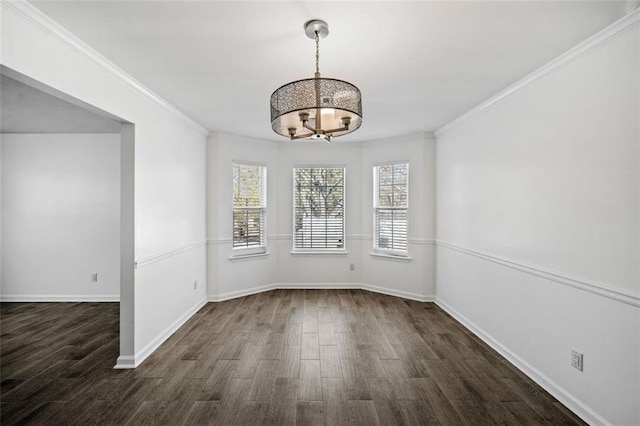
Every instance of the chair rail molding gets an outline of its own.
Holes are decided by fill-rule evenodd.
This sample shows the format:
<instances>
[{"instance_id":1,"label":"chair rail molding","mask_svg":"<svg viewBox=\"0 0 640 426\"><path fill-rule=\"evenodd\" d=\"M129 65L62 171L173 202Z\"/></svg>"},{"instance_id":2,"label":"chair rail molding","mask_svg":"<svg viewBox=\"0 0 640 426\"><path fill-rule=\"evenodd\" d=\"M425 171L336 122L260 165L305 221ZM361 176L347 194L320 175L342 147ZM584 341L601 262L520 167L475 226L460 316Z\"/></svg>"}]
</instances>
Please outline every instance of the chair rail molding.
<instances>
[{"instance_id":1,"label":"chair rail molding","mask_svg":"<svg viewBox=\"0 0 640 426\"><path fill-rule=\"evenodd\" d=\"M442 241L437 241L436 245L443 248L456 251L471 256L482 259L546 279L582 290L623 303L631 305L636 307L640 307L640 293L633 292L617 289L611 286L593 281L589 281L539 267L523 263L518 261L476 250L466 248Z\"/></svg>"},{"instance_id":2,"label":"chair rail molding","mask_svg":"<svg viewBox=\"0 0 640 426\"><path fill-rule=\"evenodd\" d=\"M135 269L140 269L155 263L191 250L206 246L208 242L206 241L201 241L201 242L173 248L159 253L141 258L135 262Z\"/></svg>"}]
</instances>

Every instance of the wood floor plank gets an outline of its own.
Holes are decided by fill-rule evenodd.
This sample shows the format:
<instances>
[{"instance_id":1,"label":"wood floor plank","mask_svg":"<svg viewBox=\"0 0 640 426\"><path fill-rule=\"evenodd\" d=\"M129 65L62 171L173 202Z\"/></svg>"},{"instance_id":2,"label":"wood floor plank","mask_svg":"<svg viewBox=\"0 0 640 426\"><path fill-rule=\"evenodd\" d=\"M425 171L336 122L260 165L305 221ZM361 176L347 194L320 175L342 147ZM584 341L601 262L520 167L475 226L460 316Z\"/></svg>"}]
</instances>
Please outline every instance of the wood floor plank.
<instances>
[{"instance_id":1,"label":"wood floor plank","mask_svg":"<svg viewBox=\"0 0 640 426\"><path fill-rule=\"evenodd\" d=\"M350 422L350 417L345 386L342 378L322 378L323 412L324 423L328 425L348 425Z\"/></svg>"},{"instance_id":2,"label":"wood floor plank","mask_svg":"<svg viewBox=\"0 0 640 426\"><path fill-rule=\"evenodd\" d=\"M212 419L215 417L221 401L194 401L187 416L182 423L184 425L207 425L212 423Z\"/></svg>"},{"instance_id":3,"label":"wood floor plank","mask_svg":"<svg viewBox=\"0 0 640 426\"><path fill-rule=\"evenodd\" d=\"M301 355L301 359L305 360L314 359L319 359L319 348L318 333L302 333Z\"/></svg>"},{"instance_id":4,"label":"wood floor plank","mask_svg":"<svg viewBox=\"0 0 640 426\"><path fill-rule=\"evenodd\" d=\"M326 378L331 378L342 377L342 373L341 368L339 355L338 351L337 346L324 346L320 346L320 348L321 377Z\"/></svg>"},{"instance_id":5,"label":"wood floor plank","mask_svg":"<svg viewBox=\"0 0 640 426\"><path fill-rule=\"evenodd\" d=\"M323 425L323 420L322 401L298 401L296 405L296 424L302 426L319 426Z\"/></svg>"},{"instance_id":6,"label":"wood floor plank","mask_svg":"<svg viewBox=\"0 0 640 426\"><path fill-rule=\"evenodd\" d=\"M330 322L318 322L319 344L322 345L337 345L337 342L334 330L334 325Z\"/></svg>"},{"instance_id":7,"label":"wood floor plank","mask_svg":"<svg viewBox=\"0 0 640 426\"><path fill-rule=\"evenodd\" d=\"M272 396L268 424L271 425L292 425L296 423L296 410L298 386L298 380L290 378L276 378L274 389Z\"/></svg>"},{"instance_id":8,"label":"wood floor plank","mask_svg":"<svg viewBox=\"0 0 640 426\"><path fill-rule=\"evenodd\" d=\"M278 360L260 360L258 364L258 368L250 391L249 400L254 401L270 401L273 393L273 389L275 385L278 362Z\"/></svg>"},{"instance_id":9,"label":"wood floor plank","mask_svg":"<svg viewBox=\"0 0 640 426\"><path fill-rule=\"evenodd\" d=\"M298 401L322 401L321 375L320 362L319 360L300 360L300 374L298 392Z\"/></svg>"},{"instance_id":10,"label":"wood floor plank","mask_svg":"<svg viewBox=\"0 0 640 426\"><path fill-rule=\"evenodd\" d=\"M348 401L352 425L361 426L379 426L381 425L376 411L374 402L372 401L357 400L357 401Z\"/></svg>"},{"instance_id":11,"label":"wood floor plank","mask_svg":"<svg viewBox=\"0 0 640 426\"><path fill-rule=\"evenodd\" d=\"M358 425L413 425L426 424L461 425L510 424L516 425L583 424L575 415L470 332L435 305L358 290L277 290L204 306L135 370L112 369L119 352L119 305L114 303L0 303L0 414L3 424L99 425L148 424L195 425L291 425L295 424Z\"/></svg>"}]
</instances>

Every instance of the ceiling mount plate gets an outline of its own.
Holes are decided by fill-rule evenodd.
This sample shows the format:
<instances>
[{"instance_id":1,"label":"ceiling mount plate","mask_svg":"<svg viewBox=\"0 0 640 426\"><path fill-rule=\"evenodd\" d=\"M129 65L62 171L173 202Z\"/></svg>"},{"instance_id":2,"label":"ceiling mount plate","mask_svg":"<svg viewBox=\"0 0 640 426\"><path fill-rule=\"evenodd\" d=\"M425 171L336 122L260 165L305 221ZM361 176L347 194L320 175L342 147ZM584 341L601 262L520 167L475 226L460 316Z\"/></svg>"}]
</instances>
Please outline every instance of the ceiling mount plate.
<instances>
[{"instance_id":1,"label":"ceiling mount plate","mask_svg":"<svg viewBox=\"0 0 640 426\"><path fill-rule=\"evenodd\" d=\"M317 31L320 38L325 38L329 34L329 30L328 25L325 21L317 19L313 19L306 22L304 25L305 34L311 39L315 39L315 35Z\"/></svg>"}]
</instances>

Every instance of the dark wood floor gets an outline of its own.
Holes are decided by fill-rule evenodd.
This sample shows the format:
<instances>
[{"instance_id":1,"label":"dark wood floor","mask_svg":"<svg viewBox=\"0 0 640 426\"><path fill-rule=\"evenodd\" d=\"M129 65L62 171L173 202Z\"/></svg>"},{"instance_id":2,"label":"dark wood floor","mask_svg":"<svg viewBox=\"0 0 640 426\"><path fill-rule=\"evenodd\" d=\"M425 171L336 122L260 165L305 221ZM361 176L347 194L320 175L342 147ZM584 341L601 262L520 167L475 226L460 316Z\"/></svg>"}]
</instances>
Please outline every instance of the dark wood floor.
<instances>
[{"instance_id":1,"label":"dark wood floor","mask_svg":"<svg viewBox=\"0 0 640 426\"><path fill-rule=\"evenodd\" d=\"M208 303L136 370L112 370L118 354L118 304L106 303L2 303L1 308L1 424L134 424L300 425L491 424L582 424L578 418L436 306L355 290L278 290L220 303Z\"/></svg>"}]
</instances>

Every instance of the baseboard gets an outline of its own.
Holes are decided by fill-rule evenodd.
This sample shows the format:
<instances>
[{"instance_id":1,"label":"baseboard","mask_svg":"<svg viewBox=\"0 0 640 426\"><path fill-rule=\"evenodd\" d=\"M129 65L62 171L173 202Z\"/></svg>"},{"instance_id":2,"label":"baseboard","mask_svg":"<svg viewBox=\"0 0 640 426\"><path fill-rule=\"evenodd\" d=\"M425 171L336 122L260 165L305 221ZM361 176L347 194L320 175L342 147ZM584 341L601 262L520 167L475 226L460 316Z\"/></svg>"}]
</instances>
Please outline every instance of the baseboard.
<instances>
[{"instance_id":1,"label":"baseboard","mask_svg":"<svg viewBox=\"0 0 640 426\"><path fill-rule=\"evenodd\" d=\"M120 295L0 295L0 302L20 302L24 303L41 302L120 302Z\"/></svg>"},{"instance_id":2,"label":"baseboard","mask_svg":"<svg viewBox=\"0 0 640 426\"><path fill-rule=\"evenodd\" d=\"M121 356L119 357L115 368L136 368L159 347L174 333L183 325L199 310L206 305L207 301L206 299L201 299L186 312L170 325L159 335L152 341L134 355L134 357L126 356Z\"/></svg>"},{"instance_id":3,"label":"baseboard","mask_svg":"<svg viewBox=\"0 0 640 426\"><path fill-rule=\"evenodd\" d=\"M136 367L135 361L135 357L133 356L121 356L117 358L116 365L112 368L117 369L132 369Z\"/></svg>"},{"instance_id":4,"label":"baseboard","mask_svg":"<svg viewBox=\"0 0 640 426\"><path fill-rule=\"evenodd\" d=\"M247 289L237 291L229 292L217 295L208 295L207 300L210 302L220 302L233 299L247 296L268 291L276 289L275 284L269 284L262 286L254 287Z\"/></svg>"},{"instance_id":5,"label":"baseboard","mask_svg":"<svg viewBox=\"0 0 640 426\"><path fill-rule=\"evenodd\" d=\"M368 284L362 284L361 289L383 294L403 298L423 302L432 302L435 300L435 296L431 295L422 295L415 293L403 291L401 290L391 289L384 287L376 286Z\"/></svg>"},{"instance_id":6,"label":"baseboard","mask_svg":"<svg viewBox=\"0 0 640 426\"><path fill-rule=\"evenodd\" d=\"M575 397L535 368L500 343L489 334L440 298L436 298L435 303L454 318L520 370L578 416L591 425L611 425L608 422Z\"/></svg>"},{"instance_id":7,"label":"baseboard","mask_svg":"<svg viewBox=\"0 0 640 426\"><path fill-rule=\"evenodd\" d=\"M278 289L303 289L307 290L328 289L348 289L365 290L378 293L423 302L433 302L436 297L432 295L426 296L394 289L366 284L367 283L274 283L266 285L232 292L225 293L218 295L209 295L207 300L210 302L220 302Z\"/></svg>"},{"instance_id":8,"label":"baseboard","mask_svg":"<svg viewBox=\"0 0 640 426\"><path fill-rule=\"evenodd\" d=\"M273 285L275 285L277 289L298 289L305 290L340 289L362 289L362 284L358 283L277 283Z\"/></svg>"}]
</instances>

